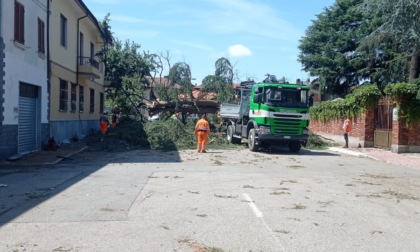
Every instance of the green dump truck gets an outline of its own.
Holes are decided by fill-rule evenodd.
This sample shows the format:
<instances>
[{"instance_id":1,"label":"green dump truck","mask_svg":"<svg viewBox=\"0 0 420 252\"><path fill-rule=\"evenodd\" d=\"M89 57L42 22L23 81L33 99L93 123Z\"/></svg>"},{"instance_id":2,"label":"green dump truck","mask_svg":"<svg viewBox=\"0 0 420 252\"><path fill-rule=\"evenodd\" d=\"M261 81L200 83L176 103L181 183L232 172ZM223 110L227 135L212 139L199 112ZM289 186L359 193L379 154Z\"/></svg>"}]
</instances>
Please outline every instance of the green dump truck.
<instances>
[{"instance_id":1,"label":"green dump truck","mask_svg":"<svg viewBox=\"0 0 420 252\"><path fill-rule=\"evenodd\" d=\"M221 104L220 109L220 117L223 123L227 128L226 132L227 140L231 143L241 143L242 139L247 139L250 151L257 151L263 148L268 148L272 146L287 146L291 152L297 152L307 143L309 135L309 107L311 105L310 87L306 85L300 84L280 83L273 75L269 75L262 83L247 83L240 88L240 100L239 104Z\"/></svg>"}]
</instances>

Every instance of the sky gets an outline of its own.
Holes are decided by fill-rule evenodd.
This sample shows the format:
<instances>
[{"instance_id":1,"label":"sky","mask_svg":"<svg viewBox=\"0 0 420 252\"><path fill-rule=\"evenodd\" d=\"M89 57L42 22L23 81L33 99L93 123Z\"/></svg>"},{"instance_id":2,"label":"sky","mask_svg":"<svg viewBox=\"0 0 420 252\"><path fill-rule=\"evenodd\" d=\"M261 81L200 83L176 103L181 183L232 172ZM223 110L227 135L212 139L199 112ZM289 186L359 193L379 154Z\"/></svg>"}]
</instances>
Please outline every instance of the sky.
<instances>
[{"instance_id":1,"label":"sky","mask_svg":"<svg viewBox=\"0 0 420 252\"><path fill-rule=\"evenodd\" d=\"M193 84L200 85L204 77L215 73L215 61L222 57L228 58L236 73L234 82L238 82L253 79L261 82L267 74L275 75L279 78L286 77L291 83L299 78L305 81L310 75L302 70L302 66L297 60L299 53L298 45L306 30L324 9L333 5L336 0L84 0L86 5L99 21L103 20L106 15L110 13L110 24L114 37L122 41L130 41L141 45L140 52L147 51L151 53L165 53L169 51L172 66L178 62L185 62L190 66Z\"/></svg>"}]
</instances>

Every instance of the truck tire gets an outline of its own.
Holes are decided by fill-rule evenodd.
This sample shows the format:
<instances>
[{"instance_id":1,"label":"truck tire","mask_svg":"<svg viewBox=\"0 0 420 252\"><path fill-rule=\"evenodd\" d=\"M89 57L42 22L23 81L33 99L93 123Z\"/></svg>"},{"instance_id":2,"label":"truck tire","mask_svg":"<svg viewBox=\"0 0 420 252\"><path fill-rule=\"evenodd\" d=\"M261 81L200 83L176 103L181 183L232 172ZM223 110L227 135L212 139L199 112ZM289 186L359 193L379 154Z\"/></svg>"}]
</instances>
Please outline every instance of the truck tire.
<instances>
[{"instance_id":1,"label":"truck tire","mask_svg":"<svg viewBox=\"0 0 420 252\"><path fill-rule=\"evenodd\" d=\"M250 151L255 152L258 150L258 147L256 143L256 136L255 129L251 129L249 133L248 140L248 146Z\"/></svg>"},{"instance_id":2,"label":"truck tire","mask_svg":"<svg viewBox=\"0 0 420 252\"><path fill-rule=\"evenodd\" d=\"M236 138L233 136L234 130L233 125L229 125L227 128L227 139L229 143L234 144L238 144L242 141L240 140L242 139Z\"/></svg>"},{"instance_id":3,"label":"truck tire","mask_svg":"<svg viewBox=\"0 0 420 252\"><path fill-rule=\"evenodd\" d=\"M301 143L299 142L293 142L295 143L290 143L289 146L289 151L293 153L296 153L300 151L301 147Z\"/></svg>"}]
</instances>

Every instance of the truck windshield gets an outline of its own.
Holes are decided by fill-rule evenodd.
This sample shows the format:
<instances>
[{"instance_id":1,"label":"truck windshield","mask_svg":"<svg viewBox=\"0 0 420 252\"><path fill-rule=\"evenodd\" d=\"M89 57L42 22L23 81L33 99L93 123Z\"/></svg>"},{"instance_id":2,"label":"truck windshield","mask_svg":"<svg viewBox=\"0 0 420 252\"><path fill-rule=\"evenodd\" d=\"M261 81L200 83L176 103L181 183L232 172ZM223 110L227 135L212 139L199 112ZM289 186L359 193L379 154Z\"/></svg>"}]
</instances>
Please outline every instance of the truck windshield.
<instances>
[{"instance_id":1,"label":"truck windshield","mask_svg":"<svg viewBox=\"0 0 420 252\"><path fill-rule=\"evenodd\" d=\"M263 91L265 92L264 99L264 103L267 105L275 106L300 108L304 108L308 107L308 90L294 89L281 88L275 87L268 87Z\"/></svg>"}]
</instances>

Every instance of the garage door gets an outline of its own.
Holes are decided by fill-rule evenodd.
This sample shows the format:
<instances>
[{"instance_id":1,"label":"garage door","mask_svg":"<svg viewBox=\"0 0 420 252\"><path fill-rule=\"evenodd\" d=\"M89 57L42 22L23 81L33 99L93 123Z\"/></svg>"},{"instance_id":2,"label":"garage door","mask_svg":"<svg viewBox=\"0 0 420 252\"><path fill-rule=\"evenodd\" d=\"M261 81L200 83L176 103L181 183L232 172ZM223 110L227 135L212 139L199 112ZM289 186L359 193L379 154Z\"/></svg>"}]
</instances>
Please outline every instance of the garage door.
<instances>
[{"instance_id":1,"label":"garage door","mask_svg":"<svg viewBox=\"0 0 420 252\"><path fill-rule=\"evenodd\" d=\"M24 84L20 84L19 110L18 129L18 153L25 153L37 150L37 134L38 130L37 123L37 109L38 91L37 87L30 85Z\"/></svg>"}]
</instances>

